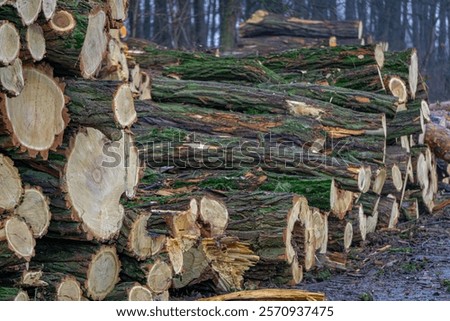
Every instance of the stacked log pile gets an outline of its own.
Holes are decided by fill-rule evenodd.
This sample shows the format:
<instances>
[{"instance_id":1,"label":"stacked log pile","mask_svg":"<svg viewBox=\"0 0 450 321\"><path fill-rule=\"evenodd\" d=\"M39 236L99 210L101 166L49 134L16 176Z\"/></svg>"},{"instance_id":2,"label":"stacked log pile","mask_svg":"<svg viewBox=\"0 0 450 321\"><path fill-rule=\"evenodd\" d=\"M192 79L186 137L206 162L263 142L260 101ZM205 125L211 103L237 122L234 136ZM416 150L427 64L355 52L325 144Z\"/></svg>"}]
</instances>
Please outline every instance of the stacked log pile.
<instances>
[{"instance_id":1,"label":"stacked log pile","mask_svg":"<svg viewBox=\"0 0 450 321\"><path fill-rule=\"evenodd\" d=\"M318 47L332 47L344 45L362 45L366 43L363 34L363 25L361 21L325 21L309 20L292 17L288 17L263 10L258 10L247 20L240 25L238 46L233 53L241 55L252 54L265 54L297 48Z\"/></svg>"},{"instance_id":2,"label":"stacked log pile","mask_svg":"<svg viewBox=\"0 0 450 321\"><path fill-rule=\"evenodd\" d=\"M304 272L325 266L344 269L350 247L363 245L368 233L394 228L400 219L414 219L425 210L431 213L437 184L435 148L429 149L425 123L430 119L425 86L418 75L416 51L385 54L379 45L294 50L279 54L246 58L218 57L206 54L164 50L135 41L129 48L120 40L127 0L93 1L12 1L0 7L1 29L13 43L1 52L0 141L0 299L75 300L163 300L193 290L203 293L226 292L271 284L296 285L302 281Z\"/></svg>"}]
</instances>

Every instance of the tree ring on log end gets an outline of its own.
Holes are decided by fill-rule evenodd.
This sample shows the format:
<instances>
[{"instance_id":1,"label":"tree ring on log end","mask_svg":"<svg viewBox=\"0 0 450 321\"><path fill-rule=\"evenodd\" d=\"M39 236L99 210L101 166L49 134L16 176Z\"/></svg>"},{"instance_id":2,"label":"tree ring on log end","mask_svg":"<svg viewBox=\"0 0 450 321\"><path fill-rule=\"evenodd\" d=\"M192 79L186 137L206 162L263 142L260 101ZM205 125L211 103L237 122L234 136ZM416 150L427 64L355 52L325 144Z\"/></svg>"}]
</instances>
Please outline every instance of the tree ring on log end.
<instances>
[{"instance_id":1,"label":"tree ring on log end","mask_svg":"<svg viewBox=\"0 0 450 321\"><path fill-rule=\"evenodd\" d=\"M147 228L147 224L150 214L141 214L133 223L128 241L127 247L130 252L137 256L138 259L143 260L151 256L152 255L153 241L152 237L148 235Z\"/></svg>"},{"instance_id":2,"label":"tree ring on log end","mask_svg":"<svg viewBox=\"0 0 450 321\"><path fill-rule=\"evenodd\" d=\"M358 217L359 229L362 240L365 241L367 233L367 217L364 212L363 206L360 203L358 210Z\"/></svg>"},{"instance_id":3,"label":"tree ring on log end","mask_svg":"<svg viewBox=\"0 0 450 321\"><path fill-rule=\"evenodd\" d=\"M72 206L74 213L83 223L85 229L88 234L98 240L109 240L120 232L124 215L124 208L120 203L120 199L125 190L125 181L126 177L123 144L109 141L104 134L94 128L87 128L78 133L73 140L65 171L65 180L67 192L67 198Z\"/></svg>"},{"instance_id":4,"label":"tree ring on log end","mask_svg":"<svg viewBox=\"0 0 450 321\"><path fill-rule=\"evenodd\" d=\"M113 19L118 21L122 21L126 19L126 9L124 5L124 1L122 0L108 0L108 5L110 6L111 10L111 15Z\"/></svg>"},{"instance_id":5,"label":"tree ring on log end","mask_svg":"<svg viewBox=\"0 0 450 321\"><path fill-rule=\"evenodd\" d=\"M346 213L352 208L353 202L353 192L344 190L338 188L334 179L333 180L330 189L330 208L333 214L334 214L341 219L343 219Z\"/></svg>"},{"instance_id":6,"label":"tree ring on log end","mask_svg":"<svg viewBox=\"0 0 450 321\"><path fill-rule=\"evenodd\" d=\"M87 295L94 300L102 300L112 291L115 285L119 281L120 262L114 247L104 246L94 255L90 264L85 285L87 291Z\"/></svg>"},{"instance_id":7,"label":"tree ring on log end","mask_svg":"<svg viewBox=\"0 0 450 321\"><path fill-rule=\"evenodd\" d=\"M176 239L172 238L167 238L166 243L166 247L173 270L175 274L181 274L184 265L183 262L183 253L180 242Z\"/></svg>"},{"instance_id":8,"label":"tree ring on log end","mask_svg":"<svg viewBox=\"0 0 450 321\"><path fill-rule=\"evenodd\" d=\"M19 146L26 148L31 156L35 156L39 151L45 160L49 149L55 148L61 141L63 132L68 122L65 106L65 97L63 91L60 86L53 78L37 68L25 67L23 73L25 81L25 85L20 95L16 97L6 98L4 102L13 137Z\"/></svg>"},{"instance_id":9,"label":"tree ring on log end","mask_svg":"<svg viewBox=\"0 0 450 321\"><path fill-rule=\"evenodd\" d=\"M394 97L398 98L400 104L401 103L405 103L408 99L408 94L406 86L404 81L398 77L391 77L388 84L388 87Z\"/></svg>"},{"instance_id":10,"label":"tree ring on log end","mask_svg":"<svg viewBox=\"0 0 450 321\"><path fill-rule=\"evenodd\" d=\"M0 47L0 65L8 65L12 63L18 56L21 48L20 42L20 38L19 34L17 30L13 24L9 22L0 22L0 43L2 44Z\"/></svg>"},{"instance_id":11,"label":"tree ring on log end","mask_svg":"<svg viewBox=\"0 0 450 321\"><path fill-rule=\"evenodd\" d=\"M402 190L403 186L403 180L401 171L397 164L394 164L391 169L391 173L393 184L396 190L399 192Z\"/></svg>"},{"instance_id":12,"label":"tree ring on log end","mask_svg":"<svg viewBox=\"0 0 450 321\"><path fill-rule=\"evenodd\" d=\"M375 46L375 50L374 53L375 59L379 68L382 69L384 65L385 59L384 51L383 49L383 45L380 43Z\"/></svg>"},{"instance_id":13,"label":"tree ring on log end","mask_svg":"<svg viewBox=\"0 0 450 321\"><path fill-rule=\"evenodd\" d=\"M324 242L325 235L326 233L324 229L325 227L325 223L321 213L320 213L319 209L313 207L312 212L312 224L314 233L315 243L315 249L317 250L321 248Z\"/></svg>"},{"instance_id":14,"label":"tree ring on log end","mask_svg":"<svg viewBox=\"0 0 450 321\"><path fill-rule=\"evenodd\" d=\"M9 248L14 252L17 257L25 259L26 261L30 261L31 257L34 256L34 252L35 242L31 231L26 223L19 217L14 216L7 220L5 226L6 240L7 240Z\"/></svg>"},{"instance_id":15,"label":"tree ring on log end","mask_svg":"<svg viewBox=\"0 0 450 321\"><path fill-rule=\"evenodd\" d=\"M71 13L63 10L62 10L55 13L49 23L51 29L59 33L67 33L72 32L76 25L76 21Z\"/></svg>"},{"instance_id":16,"label":"tree ring on log end","mask_svg":"<svg viewBox=\"0 0 450 321\"><path fill-rule=\"evenodd\" d=\"M348 251L352 243L353 235L353 227L351 223L349 222L347 222L344 232L344 247L345 251Z\"/></svg>"},{"instance_id":17,"label":"tree ring on log end","mask_svg":"<svg viewBox=\"0 0 450 321\"><path fill-rule=\"evenodd\" d=\"M50 224L51 217L51 213L49 209L48 201L44 194L38 189L34 188L25 188L24 195L22 201L19 206L15 209L14 213L19 216L23 218L30 227L34 237L39 238L45 235Z\"/></svg>"},{"instance_id":18,"label":"tree ring on log end","mask_svg":"<svg viewBox=\"0 0 450 321\"><path fill-rule=\"evenodd\" d=\"M375 177L372 188L372 192L378 195L381 194L382 191L387 177L387 172L385 168L378 168L376 172Z\"/></svg>"},{"instance_id":19,"label":"tree ring on log end","mask_svg":"<svg viewBox=\"0 0 450 321\"><path fill-rule=\"evenodd\" d=\"M150 268L148 273L147 280L147 285L153 293L161 293L169 289L172 283L172 269L170 265L158 259Z\"/></svg>"},{"instance_id":20,"label":"tree ring on log end","mask_svg":"<svg viewBox=\"0 0 450 321\"><path fill-rule=\"evenodd\" d=\"M16 0L15 5L16 8L19 15L22 19L23 23L27 26L31 24L36 21L41 10L42 0L37 0L33 1L27 0Z\"/></svg>"},{"instance_id":21,"label":"tree ring on log end","mask_svg":"<svg viewBox=\"0 0 450 321\"><path fill-rule=\"evenodd\" d=\"M129 84L122 84L118 89L114 96L113 102L113 106L112 106L117 123L121 125L123 128L127 128L131 126L137 119L137 114L135 110L134 103L134 99Z\"/></svg>"},{"instance_id":22,"label":"tree ring on log end","mask_svg":"<svg viewBox=\"0 0 450 321\"><path fill-rule=\"evenodd\" d=\"M129 290L128 297L128 301L153 301L153 296L151 292L148 288L141 285L135 285Z\"/></svg>"},{"instance_id":23,"label":"tree ring on log end","mask_svg":"<svg viewBox=\"0 0 450 321\"><path fill-rule=\"evenodd\" d=\"M0 155L0 176L1 180L0 189L0 212L3 210L12 210L19 202L23 192L22 187L22 182L18 172L17 168L15 168L11 159L1 154Z\"/></svg>"},{"instance_id":24,"label":"tree ring on log end","mask_svg":"<svg viewBox=\"0 0 450 321\"><path fill-rule=\"evenodd\" d=\"M294 284L295 285L299 284L303 279L303 268L299 263L297 258L295 257L291 265L292 281Z\"/></svg>"},{"instance_id":25,"label":"tree ring on log end","mask_svg":"<svg viewBox=\"0 0 450 321\"><path fill-rule=\"evenodd\" d=\"M418 82L419 74L418 59L417 52L414 48L410 58L409 73L408 80L412 99L415 99L415 95L417 91Z\"/></svg>"},{"instance_id":26,"label":"tree ring on log end","mask_svg":"<svg viewBox=\"0 0 450 321\"><path fill-rule=\"evenodd\" d=\"M228 211L224 203L207 196L204 196L200 202L200 217L203 222L210 227L210 233L212 237L222 235L224 232L228 223L229 216Z\"/></svg>"},{"instance_id":27,"label":"tree ring on log end","mask_svg":"<svg viewBox=\"0 0 450 321\"><path fill-rule=\"evenodd\" d=\"M82 291L80 285L80 283L73 277L65 277L59 285L58 285L56 293L56 297L58 301L80 301L82 297Z\"/></svg>"},{"instance_id":28,"label":"tree ring on log end","mask_svg":"<svg viewBox=\"0 0 450 321\"><path fill-rule=\"evenodd\" d=\"M82 77L87 79L95 76L100 67L107 50L108 38L105 29L107 17L104 11L99 10L90 14L89 15L89 20L84 41L80 55L80 68Z\"/></svg>"},{"instance_id":29,"label":"tree ring on log end","mask_svg":"<svg viewBox=\"0 0 450 321\"><path fill-rule=\"evenodd\" d=\"M422 100L421 103L421 109L423 117L427 122L430 122L431 120L431 112L428 103L424 100Z\"/></svg>"}]
</instances>

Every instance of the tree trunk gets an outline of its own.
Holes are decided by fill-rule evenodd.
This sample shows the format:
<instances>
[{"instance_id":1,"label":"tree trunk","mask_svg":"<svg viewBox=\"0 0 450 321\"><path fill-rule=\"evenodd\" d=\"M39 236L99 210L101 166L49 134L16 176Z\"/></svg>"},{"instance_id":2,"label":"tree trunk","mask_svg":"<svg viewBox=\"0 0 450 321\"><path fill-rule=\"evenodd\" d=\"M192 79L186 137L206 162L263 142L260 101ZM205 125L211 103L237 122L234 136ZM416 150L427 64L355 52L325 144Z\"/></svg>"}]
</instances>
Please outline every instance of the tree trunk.
<instances>
[{"instance_id":1,"label":"tree trunk","mask_svg":"<svg viewBox=\"0 0 450 321\"><path fill-rule=\"evenodd\" d=\"M232 50L235 46L237 38L236 29L236 23L238 19L239 11L239 1L235 0L221 0L220 3L221 18L220 27L220 46L223 51L228 51Z\"/></svg>"}]
</instances>

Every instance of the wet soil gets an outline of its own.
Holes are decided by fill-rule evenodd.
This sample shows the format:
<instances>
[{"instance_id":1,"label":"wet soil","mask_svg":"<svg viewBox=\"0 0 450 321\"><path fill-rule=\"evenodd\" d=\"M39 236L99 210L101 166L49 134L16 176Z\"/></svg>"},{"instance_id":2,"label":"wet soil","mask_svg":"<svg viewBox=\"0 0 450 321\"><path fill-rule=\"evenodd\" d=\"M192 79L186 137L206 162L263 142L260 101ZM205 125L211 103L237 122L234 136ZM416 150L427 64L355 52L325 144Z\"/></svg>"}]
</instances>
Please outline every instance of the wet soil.
<instances>
[{"instance_id":1,"label":"wet soil","mask_svg":"<svg viewBox=\"0 0 450 321\"><path fill-rule=\"evenodd\" d=\"M416 221L400 223L397 231L379 231L368 237L363 247L354 249L349 252L347 271L338 271L324 268L305 274L305 280L299 288L313 291L324 292L328 300L442 300L450 300L450 206L432 215L424 214Z\"/></svg>"}]
</instances>

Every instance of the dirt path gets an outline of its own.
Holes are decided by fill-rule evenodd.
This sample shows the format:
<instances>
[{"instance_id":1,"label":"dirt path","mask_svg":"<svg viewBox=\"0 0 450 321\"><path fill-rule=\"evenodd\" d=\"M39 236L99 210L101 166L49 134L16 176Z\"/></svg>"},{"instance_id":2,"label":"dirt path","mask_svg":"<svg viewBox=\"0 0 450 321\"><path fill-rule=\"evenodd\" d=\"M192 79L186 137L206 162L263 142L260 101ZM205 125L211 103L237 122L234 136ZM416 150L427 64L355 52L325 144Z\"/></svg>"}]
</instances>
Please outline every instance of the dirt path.
<instances>
[{"instance_id":1,"label":"dirt path","mask_svg":"<svg viewBox=\"0 0 450 321\"><path fill-rule=\"evenodd\" d=\"M324 270L306 275L306 281L300 288L315 291L325 292L328 300L450 300L450 206L433 215L424 215L415 223L404 223L399 226L400 232L380 232L368 239L364 248L352 250L349 255L350 261L350 268L345 272L337 272Z\"/></svg>"}]
</instances>

